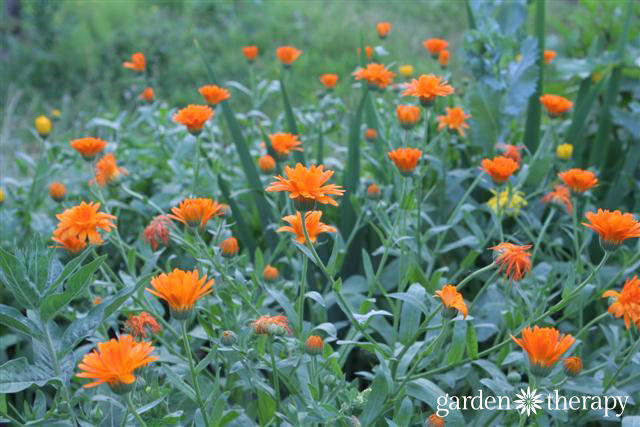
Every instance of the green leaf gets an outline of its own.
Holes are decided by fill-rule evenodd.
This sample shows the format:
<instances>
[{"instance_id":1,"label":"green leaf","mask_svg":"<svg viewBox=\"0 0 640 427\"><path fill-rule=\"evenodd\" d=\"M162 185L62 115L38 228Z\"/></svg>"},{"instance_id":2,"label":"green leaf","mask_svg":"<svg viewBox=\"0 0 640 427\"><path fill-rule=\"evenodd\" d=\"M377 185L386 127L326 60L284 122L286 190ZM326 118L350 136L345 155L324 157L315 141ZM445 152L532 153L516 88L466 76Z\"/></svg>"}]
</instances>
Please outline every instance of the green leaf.
<instances>
[{"instance_id":1,"label":"green leaf","mask_svg":"<svg viewBox=\"0 0 640 427\"><path fill-rule=\"evenodd\" d=\"M92 250L86 250L76 256L72 259L66 264L61 272L52 280L44 290L43 297L45 297L58 290L59 286L66 281L69 276L74 273L91 251Z\"/></svg>"},{"instance_id":2,"label":"green leaf","mask_svg":"<svg viewBox=\"0 0 640 427\"><path fill-rule=\"evenodd\" d=\"M367 400L364 406L360 420L362 425L366 426L371 425L384 406L389 392L386 379L381 369L376 375L370 387L371 391L368 395Z\"/></svg>"},{"instance_id":3,"label":"green leaf","mask_svg":"<svg viewBox=\"0 0 640 427\"><path fill-rule=\"evenodd\" d=\"M17 331L37 339L42 339L42 332L36 323L25 317L17 310L15 308L0 304L0 323L1 323Z\"/></svg>"},{"instance_id":4,"label":"green leaf","mask_svg":"<svg viewBox=\"0 0 640 427\"><path fill-rule=\"evenodd\" d=\"M53 372L48 370L41 366L30 365L25 357L21 357L9 361L0 367L0 393L16 393L29 387L34 384L40 387L42 387L50 381L58 379Z\"/></svg>"},{"instance_id":5,"label":"green leaf","mask_svg":"<svg viewBox=\"0 0 640 427\"><path fill-rule=\"evenodd\" d=\"M467 321L458 320L453 322L454 323L453 334L451 341L451 346L448 355L447 360L448 364L453 364L458 362L461 360L464 353L466 340L467 330Z\"/></svg>"},{"instance_id":6,"label":"green leaf","mask_svg":"<svg viewBox=\"0 0 640 427\"><path fill-rule=\"evenodd\" d=\"M36 308L39 303L39 296L37 291L32 284L30 280L24 265L18 258L0 247L0 282L7 287L19 304L25 308Z\"/></svg>"},{"instance_id":7,"label":"green leaf","mask_svg":"<svg viewBox=\"0 0 640 427\"><path fill-rule=\"evenodd\" d=\"M236 224L235 228L242 242L246 244L249 249L249 253L253 255L257 247L257 244L243 216L242 211L236 202L231 196L227 182L221 175L218 175L218 184L224 200L231 207L233 219L235 220Z\"/></svg>"},{"instance_id":8,"label":"green leaf","mask_svg":"<svg viewBox=\"0 0 640 427\"><path fill-rule=\"evenodd\" d=\"M276 411L276 405L275 401L272 396L261 389L257 389L258 401L258 413L260 421L260 425L267 425L274 416Z\"/></svg>"},{"instance_id":9,"label":"green leaf","mask_svg":"<svg viewBox=\"0 0 640 427\"><path fill-rule=\"evenodd\" d=\"M422 308L417 306L415 302L403 302L400 316L399 337L401 342L406 345L410 344L420 324L421 314ZM409 295L418 302L424 301L426 297L426 293L424 288L418 284L413 283L405 294Z\"/></svg>"},{"instance_id":10,"label":"green leaf","mask_svg":"<svg viewBox=\"0 0 640 427\"><path fill-rule=\"evenodd\" d=\"M43 196L48 176L48 164L47 155L43 155L38 162L33 179L30 186L27 205L32 209L37 208L45 198Z\"/></svg>"},{"instance_id":11,"label":"green leaf","mask_svg":"<svg viewBox=\"0 0 640 427\"><path fill-rule=\"evenodd\" d=\"M407 384L407 395L426 403L430 406L433 411L437 410L438 404L438 398L447 394L435 384L429 380L420 378L412 381ZM449 409L449 413L447 416L447 424L456 425L466 425L464 418L459 410Z\"/></svg>"},{"instance_id":12,"label":"green leaf","mask_svg":"<svg viewBox=\"0 0 640 427\"><path fill-rule=\"evenodd\" d=\"M467 327L466 338L466 345L467 353L468 357L474 360L478 358L478 342L476 333L474 327L472 323L468 323Z\"/></svg>"},{"instance_id":13,"label":"green leaf","mask_svg":"<svg viewBox=\"0 0 640 427\"><path fill-rule=\"evenodd\" d=\"M67 282L65 291L61 293L49 295L42 303L40 309L40 313L43 321L47 321L55 316L60 309L66 306L78 295L83 292L92 279L94 273L108 256L104 255L97 258L88 264L80 268L76 273L71 276Z\"/></svg>"},{"instance_id":14,"label":"green leaf","mask_svg":"<svg viewBox=\"0 0 640 427\"><path fill-rule=\"evenodd\" d=\"M538 77L535 91L529 98L524 138L524 143L532 153L536 151L540 138L540 128L542 111L539 99L542 93L543 88L544 74L545 24L545 4L546 0L536 0L535 28L535 32L538 42L538 55L536 64L538 68Z\"/></svg>"},{"instance_id":15,"label":"green leaf","mask_svg":"<svg viewBox=\"0 0 640 427\"><path fill-rule=\"evenodd\" d=\"M176 374L170 366L164 365L164 372L166 376L167 381L173 385L177 389L193 402L197 402L195 392L191 386L190 386Z\"/></svg>"},{"instance_id":16,"label":"green leaf","mask_svg":"<svg viewBox=\"0 0 640 427\"><path fill-rule=\"evenodd\" d=\"M295 135L299 135L293 110L286 88L284 80L281 77L280 81L280 87L283 99L285 113L287 124L288 132ZM295 161L299 162L304 164L305 160L303 151L295 151L294 156Z\"/></svg>"}]
</instances>

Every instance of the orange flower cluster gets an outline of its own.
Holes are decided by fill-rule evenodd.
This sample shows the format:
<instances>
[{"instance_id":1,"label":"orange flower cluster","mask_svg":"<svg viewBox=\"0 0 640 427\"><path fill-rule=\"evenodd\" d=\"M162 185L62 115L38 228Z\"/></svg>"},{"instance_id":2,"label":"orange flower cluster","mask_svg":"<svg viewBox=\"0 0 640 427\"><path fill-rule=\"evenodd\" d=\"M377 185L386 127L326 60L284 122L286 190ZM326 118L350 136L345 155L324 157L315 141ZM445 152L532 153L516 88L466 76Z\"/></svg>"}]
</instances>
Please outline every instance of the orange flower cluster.
<instances>
[{"instance_id":1,"label":"orange flower cluster","mask_svg":"<svg viewBox=\"0 0 640 427\"><path fill-rule=\"evenodd\" d=\"M435 297L440 299L444 307L449 310L457 310L466 319L468 313L468 309L461 294L457 290L455 286L447 284L442 289L435 292Z\"/></svg>"},{"instance_id":2,"label":"orange flower cluster","mask_svg":"<svg viewBox=\"0 0 640 427\"><path fill-rule=\"evenodd\" d=\"M337 207L337 202L329 196L334 195L341 196L344 192L341 187L333 184L324 185L324 183L335 173L331 170L324 171L324 165L317 166L313 165L308 169L300 163L296 163L295 169L285 165L285 173L288 177L277 176L274 178L278 181L273 183L265 190L269 192L276 192L285 191L290 193L289 198L293 199L302 204L307 204L312 205L316 202L323 204L330 204Z\"/></svg>"},{"instance_id":3,"label":"orange flower cluster","mask_svg":"<svg viewBox=\"0 0 640 427\"><path fill-rule=\"evenodd\" d=\"M402 175L406 176L410 176L415 169L419 160L422 155L422 151L418 149L414 148L397 148L397 149L388 153L389 158L392 160Z\"/></svg>"},{"instance_id":4,"label":"orange flower cluster","mask_svg":"<svg viewBox=\"0 0 640 427\"><path fill-rule=\"evenodd\" d=\"M625 322L625 327L629 330L632 324L635 324L636 328L640 329L640 281L636 275L631 279L627 279L621 291L620 292L612 290L605 291L602 296L604 298L612 298L613 300L607 311L617 318L623 317Z\"/></svg>"},{"instance_id":5,"label":"orange flower cluster","mask_svg":"<svg viewBox=\"0 0 640 427\"><path fill-rule=\"evenodd\" d=\"M446 115L438 116L437 119L439 123L438 130L443 130L441 129L448 128L452 132L457 132L461 137L465 137L465 133L464 129L470 127L464 121L472 116L465 114L462 108L458 107L451 108L445 107Z\"/></svg>"},{"instance_id":6,"label":"orange flower cluster","mask_svg":"<svg viewBox=\"0 0 640 427\"><path fill-rule=\"evenodd\" d=\"M516 281L520 281L527 273L531 271L531 255L528 251L533 245L516 245L508 242L504 242L492 247L488 248L494 251L495 261L500 271L503 271L510 280Z\"/></svg>"},{"instance_id":7,"label":"orange flower cluster","mask_svg":"<svg viewBox=\"0 0 640 427\"><path fill-rule=\"evenodd\" d=\"M540 97L540 101L550 115L555 117L559 116L568 111L573 107L573 103L567 99L561 96L548 94L546 94Z\"/></svg>"},{"instance_id":8,"label":"orange flower cluster","mask_svg":"<svg viewBox=\"0 0 640 427\"><path fill-rule=\"evenodd\" d=\"M282 46L276 49L276 56L285 67L289 67L292 63L296 61L303 51L297 49L291 46Z\"/></svg>"},{"instance_id":9,"label":"orange flower cluster","mask_svg":"<svg viewBox=\"0 0 640 427\"><path fill-rule=\"evenodd\" d=\"M291 332L288 321L287 317L282 315L278 316L274 316L264 315L257 319L258 320L253 321L251 325L255 333L262 335L284 335Z\"/></svg>"},{"instance_id":10,"label":"orange flower cluster","mask_svg":"<svg viewBox=\"0 0 640 427\"><path fill-rule=\"evenodd\" d=\"M189 272L178 269L174 269L172 272L167 274L163 273L151 279L151 284L152 288L145 288L148 292L164 300L168 303L172 316L179 320L184 320L189 316L193 307L198 299L212 292L212 287L215 282L214 279L207 280L206 274L200 277L197 269Z\"/></svg>"},{"instance_id":11,"label":"orange flower cluster","mask_svg":"<svg viewBox=\"0 0 640 427\"><path fill-rule=\"evenodd\" d=\"M510 158L498 156L491 159L483 159L481 164L484 172L491 176L494 181L499 184L505 183L519 167L519 164Z\"/></svg>"},{"instance_id":12,"label":"orange flower cluster","mask_svg":"<svg viewBox=\"0 0 640 427\"><path fill-rule=\"evenodd\" d=\"M512 336L512 338L521 348L527 352L532 371L535 375L546 376L564 353L572 346L575 340L571 335L562 335L555 328L547 327L541 328L536 326L532 329L528 327L522 330L522 338L518 339Z\"/></svg>"},{"instance_id":13,"label":"orange flower cluster","mask_svg":"<svg viewBox=\"0 0 640 427\"><path fill-rule=\"evenodd\" d=\"M104 149L107 143L105 141L98 138L90 137L84 137L86 138L75 139L70 142L71 147L73 148L87 160L91 160L99 153Z\"/></svg>"},{"instance_id":14,"label":"orange flower cluster","mask_svg":"<svg viewBox=\"0 0 640 427\"><path fill-rule=\"evenodd\" d=\"M225 100L229 99L231 95L230 95L229 91L216 85L206 85L199 88L199 92L205 100L209 105L216 105Z\"/></svg>"},{"instance_id":15,"label":"orange flower cluster","mask_svg":"<svg viewBox=\"0 0 640 427\"><path fill-rule=\"evenodd\" d=\"M218 203L211 199L205 198L186 198L176 207L172 208L172 214L168 215L169 218L176 220L190 226L194 227L199 225L201 229L204 228L206 224L212 217L219 216L223 216L225 211L226 205Z\"/></svg>"},{"instance_id":16,"label":"orange flower cluster","mask_svg":"<svg viewBox=\"0 0 640 427\"><path fill-rule=\"evenodd\" d=\"M584 192L592 188L597 185L598 181L595 174L591 171L575 168L559 173L558 176L564 183L567 187L576 192Z\"/></svg>"},{"instance_id":17,"label":"orange flower cluster","mask_svg":"<svg viewBox=\"0 0 640 427\"><path fill-rule=\"evenodd\" d=\"M314 244L316 243L318 235L322 233L330 233L337 232L336 228L323 223L320 220L322 216L322 211L309 211L305 213L305 226L310 242ZM277 229L277 232L290 232L295 234L295 238L298 243L302 244L306 243L302 221L302 215L299 211L294 215L289 215L282 218L282 219L290 224L289 226L283 226Z\"/></svg>"},{"instance_id":18,"label":"orange flower cluster","mask_svg":"<svg viewBox=\"0 0 640 427\"><path fill-rule=\"evenodd\" d=\"M386 68L385 65L376 63L370 63L365 68L361 68L353 73L357 81L358 80L366 80L370 88L379 89L384 89L392 82L394 75L396 74Z\"/></svg>"},{"instance_id":19,"label":"orange flower cluster","mask_svg":"<svg viewBox=\"0 0 640 427\"><path fill-rule=\"evenodd\" d=\"M190 133L196 136L200 134L204 125L213 115L213 111L209 106L197 105L188 105L187 107L180 110L172 117L174 121L185 126Z\"/></svg>"},{"instance_id":20,"label":"orange flower cluster","mask_svg":"<svg viewBox=\"0 0 640 427\"><path fill-rule=\"evenodd\" d=\"M66 248L68 246L71 252L78 247L85 244L87 239L92 244L102 244L103 240L98 230L103 230L108 232L116 226L110 221L116 219L115 216L105 213L99 212L100 203L85 203L84 201L79 205L75 206L66 210L62 213L56 215L59 223L56 229L53 233L53 240Z\"/></svg>"},{"instance_id":21,"label":"orange flower cluster","mask_svg":"<svg viewBox=\"0 0 640 427\"><path fill-rule=\"evenodd\" d=\"M426 75L422 74L418 79L414 79L406 85L405 91L401 94L404 96L413 96L419 98L421 104L425 107L431 106L436 97L444 97L454 93L454 88L446 83L447 82L434 75Z\"/></svg>"}]
</instances>

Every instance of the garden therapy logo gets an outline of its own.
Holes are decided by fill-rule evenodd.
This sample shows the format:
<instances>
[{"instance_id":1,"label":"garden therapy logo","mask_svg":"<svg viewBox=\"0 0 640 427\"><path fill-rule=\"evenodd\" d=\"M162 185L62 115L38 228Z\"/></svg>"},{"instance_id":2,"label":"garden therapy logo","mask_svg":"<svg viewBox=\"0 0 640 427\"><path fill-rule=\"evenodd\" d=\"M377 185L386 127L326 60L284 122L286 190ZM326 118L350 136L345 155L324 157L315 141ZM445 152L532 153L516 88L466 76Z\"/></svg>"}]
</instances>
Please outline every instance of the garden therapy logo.
<instances>
[{"instance_id":1,"label":"garden therapy logo","mask_svg":"<svg viewBox=\"0 0 640 427\"><path fill-rule=\"evenodd\" d=\"M531 390L529 386L527 389L520 389L513 400L508 396L500 396L484 395L481 389L476 396L452 396L448 394L438 397L436 416L445 417L453 410L498 410L502 411L517 410L521 415L526 413L527 417L537 414L538 410L554 411L581 410L603 410L605 419L612 416L618 418L622 416L630 396L562 396L557 389L546 394L538 393L537 389Z\"/></svg>"}]
</instances>

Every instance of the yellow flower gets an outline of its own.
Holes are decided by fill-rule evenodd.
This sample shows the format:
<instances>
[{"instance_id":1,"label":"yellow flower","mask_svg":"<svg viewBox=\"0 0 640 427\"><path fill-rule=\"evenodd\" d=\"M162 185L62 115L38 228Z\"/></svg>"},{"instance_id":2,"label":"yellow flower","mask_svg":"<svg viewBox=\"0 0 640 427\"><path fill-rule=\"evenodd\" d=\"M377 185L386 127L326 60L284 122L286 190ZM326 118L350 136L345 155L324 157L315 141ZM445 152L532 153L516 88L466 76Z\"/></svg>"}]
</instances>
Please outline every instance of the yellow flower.
<instances>
[{"instance_id":1,"label":"yellow flower","mask_svg":"<svg viewBox=\"0 0 640 427\"><path fill-rule=\"evenodd\" d=\"M52 109L50 114L54 120L59 119L61 115L61 111L58 109Z\"/></svg>"},{"instance_id":2,"label":"yellow flower","mask_svg":"<svg viewBox=\"0 0 640 427\"><path fill-rule=\"evenodd\" d=\"M498 206L506 214L512 216L517 216L519 213L522 207L527 205L527 202L524 198L524 193L520 192L511 192L511 195L506 189L498 194L493 188L491 191L494 196L485 204L496 214L498 211Z\"/></svg>"},{"instance_id":3,"label":"yellow flower","mask_svg":"<svg viewBox=\"0 0 640 427\"><path fill-rule=\"evenodd\" d=\"M49 135L52 129L52 125L51 121L47 116L42 115L35 118L35 128L40 136L44 138Z\"/></svg>"},{"instance_id":4,"label":"yellow flower","mask_svg":"<svg viewBox=\"0 0 640 427\"><path fill-rule=\"evenodd\" d=\"M414 67L411 65L406 64L408 65L403 65L399 67L399 73L404 77L409 77L413 75L414 71Z\"/></svg>"},{"instance_id":5,"label":"yellow flower","mask_svg":"<svg viewBox=\"0 0 640 427\"><path fill-rule=\"evenodd\" d=\"M0 204L2 204L4 202L5 198L5 193L3 188L0 188Z\"/></svg>"},{"instance_id":6,"label":"yellow flower","mask_svg":"<svg viewBox=\"0 0 640 427\"><path fill-rule=\"evenodd\" d=\"M572 144L564 143L566 144L561 144L557 146L556 150L556 154L559 159L563 160L567 160L571 158L572 156L573 150L573 146Z\"/></svg>"}]
</instances>

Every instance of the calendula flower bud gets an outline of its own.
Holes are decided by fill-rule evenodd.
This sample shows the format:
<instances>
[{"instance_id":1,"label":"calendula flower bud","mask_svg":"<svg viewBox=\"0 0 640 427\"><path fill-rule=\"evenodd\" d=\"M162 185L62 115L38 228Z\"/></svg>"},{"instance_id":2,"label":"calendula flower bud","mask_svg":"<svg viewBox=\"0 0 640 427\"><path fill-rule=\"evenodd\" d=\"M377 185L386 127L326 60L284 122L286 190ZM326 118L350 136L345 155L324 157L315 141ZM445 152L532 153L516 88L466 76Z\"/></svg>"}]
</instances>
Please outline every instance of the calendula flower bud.
<instances>
[{"instance_id":1,"label":"calendula flower bud","mask_svg":"<svg viewBox=\"0 0 640 427\"><path fill-rule=\"evenodd\" d=\"M258 165L261 172L265 174L270 174L274 171L276 167L276 163L274 158L272 156L268 155L263 155L265 156L260 157L258 161Z\"/></svg>"},{"instance_id":2,"label":"calendula flower bud","mask_svg":"<svg viewBox=\"0 0 640 427\"><path fill-rule=\"evenodd\" d=\"M232 257L238 254L239 248L237 239L233 237L229 237L221 242L219 246L224 257Z\"/></svg>"},{"instance_id":3,"label":"calendula flower bud","mask_svg":"<svg viewBox=\"0 0 640 427\"><path fill-rule=\"evenodd\" d=\"M228 330L226 330L222 332L221 337L221 341L223 345L228 346L232 346L237 342L237 338L236 334L232 331Z\"/></svg>"},{"instance_id":4,"label":"calendula flower bud","mask_svg":"<svg viewBox=\"0 0 640 427\"><path fill-rule=\"evenodd\" d=\"M516 384L520 382L521 380L521 374L515 371L510 371L508 375L507 374L507 378L510 384Z\"/></svg>"},{"instance_id":5,"label":"calendula flower bud","mask_svg":"<svg viewBox=\"0 0 640 427\"><path fill-rule=\"evenodd\" d=\"M279 273L278 269L270 265L267 265L263 270L263 277L265 281L269 282L273 282L277 281L279 277Z\"/></svg>"},{"instance_id":6,"label":"calendula flower bud","mask_svg":"<svg viewBox=\"0 0 640 427\"><path fill-rule=\"evenodd\" d=\"M563 359L563 367L566 374L573 377L579 375L583 368L582 358L575 356Z\"/></svg>"},{"instance_id":7,"label":"calendula flower bud","mask_svg":"<svg viewBox=\"0 0 640 427\"><path fill-rule=\"evenodd\" d=\"M308 337L305 343L305 350L308 355L314 356L322 354L324 343L323 339L319 336L312 335Z\"/></svg>"},{"instance_id":8,"label":"calendula flower bud","mask_svg":"<svg viewBox=\"0 0 640 427\"><path fill-rule=\"evenodd\" d=\"M445 427L445 419L435 414L433 414L429 416L425 422L425 427Z\"/></svg>"},{"instance_id":9,"label":"calendula flower bud","mask_svg":"<svg viewBox=\"0 0 640 427\"><path fill-rule=\"evenodd\" d=\"M49 187L49 194L52 199L57 202L61 202L64 199L66 190L65 191L65 187L62 183L58 182L52 182Z\"/></svg>"},{"instance_id":10,"label":"calendula flower bud","mask_svg":"<svg viewBox=\"0 0 640 427\"><path fill-rule=\"evenodd\" d=\"M365 139L370 142L375 141L375 140L377 137L377 133L376 129L370 128L369 128L365 130L364 135Z\"/></svg>"},{"instance_id":11,"label":"calendula flower bud","mask_svg":"<svg viewBox=\"0 0 640 427\"><path fill-rule=\"evenodd\" d=\"M367 191L367 197L372 200L379 200L381 197L381 191L379 187L374 183L373 183L368 186Z\"/></svg>"}]
</instances>

